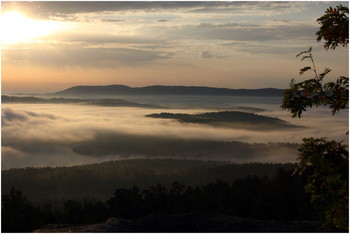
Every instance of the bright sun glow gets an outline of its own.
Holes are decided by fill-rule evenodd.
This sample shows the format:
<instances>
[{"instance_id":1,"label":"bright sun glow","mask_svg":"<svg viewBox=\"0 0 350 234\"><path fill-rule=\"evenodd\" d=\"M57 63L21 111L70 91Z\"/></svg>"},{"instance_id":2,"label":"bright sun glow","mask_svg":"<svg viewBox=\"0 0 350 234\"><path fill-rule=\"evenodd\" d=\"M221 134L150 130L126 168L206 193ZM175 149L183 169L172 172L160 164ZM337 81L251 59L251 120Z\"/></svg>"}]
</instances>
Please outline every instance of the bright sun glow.
<instances>
[{"instance_id":1,"label":"bright sun glow","mask_svg":"<svg viewBox=\"0 0 350 234\"><path fill-rule=\"evenodd\" d=\"M0 36L1 42L5 44L25 41L45 35L49 34L55 31L58 27L58 23L51 21L43 21L31 19L20 13L15 11L10 11L12 12L7 12L1 15L1 19Z\"/></svg>"}]
</instances>

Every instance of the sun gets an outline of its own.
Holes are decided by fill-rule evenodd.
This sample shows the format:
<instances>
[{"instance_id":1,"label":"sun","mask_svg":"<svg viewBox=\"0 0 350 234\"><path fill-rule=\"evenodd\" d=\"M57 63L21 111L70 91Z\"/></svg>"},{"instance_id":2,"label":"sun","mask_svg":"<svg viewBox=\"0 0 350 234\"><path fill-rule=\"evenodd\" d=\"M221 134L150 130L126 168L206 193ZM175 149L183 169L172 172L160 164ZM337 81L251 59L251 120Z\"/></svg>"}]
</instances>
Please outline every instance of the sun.
<instances>
[{"instance_id":1,"label":"sun","mask_svg":"<svg viewBox=\"0 0 350 234\"><path fill-rule=\"evenodd\" d=\"M58 27L57 23L52 21L36 20L30 18L19 12L15 11L9 11L11 12L6 12L2 14L0 18L1 22L0 33L0 39L3 44L6 44L27 41L45 35L49 34L55 31Z\"/></svg>"}]
</instances>

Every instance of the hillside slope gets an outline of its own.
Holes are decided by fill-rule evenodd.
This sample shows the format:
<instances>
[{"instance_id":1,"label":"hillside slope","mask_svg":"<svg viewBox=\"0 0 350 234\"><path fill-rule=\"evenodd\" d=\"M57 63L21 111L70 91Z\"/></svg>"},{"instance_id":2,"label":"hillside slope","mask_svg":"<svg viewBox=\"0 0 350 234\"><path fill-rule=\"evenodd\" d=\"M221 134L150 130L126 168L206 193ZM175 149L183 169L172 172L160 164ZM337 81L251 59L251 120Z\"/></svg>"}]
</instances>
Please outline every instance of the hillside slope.
<instances>
[{"instance_id":1,"label":"hillside slope","mask_svg":"<svg viewBox=\"0 0 350 234\"><path fill-rule=\"evenodd\" d=\"M265 163L233 164L222 161L181 160L171 159L135 159L133 160L109 161L104 163L67 167L22 168L6 170L2 170L2 193L7 193L13 186L23 192L32 201L36 202L45 200L90 198L92 197L109 198L115 189L122 187L127 187L134 185L144 188L160 183L164 185L171 185L174 181L187 185L199 185L215 181L217 179L224 181L231 182L236 179L245 178L250 175L267 176L272 177L280 167L288 170L295 169L295 164L273 164Z\"/></svg>"},{"instance_id":2,"label":"hillside slope","mask_svg":"<svg viewBox=\"0 0 350 234\"><path fill-rule=\"evenodd\" d=\"M75 86L59 92L53 93L53 95L59 95L63 96L67 95L74 96L97 95L197 95L238 96L277 96L279 97L283 95L284 90L280 89L271 88L257 89L234 89L220 88L197 86L163 86L159 85L143 87L132 87L121 85L108 85L106 86Z\"/></svg>"}]
</instances>

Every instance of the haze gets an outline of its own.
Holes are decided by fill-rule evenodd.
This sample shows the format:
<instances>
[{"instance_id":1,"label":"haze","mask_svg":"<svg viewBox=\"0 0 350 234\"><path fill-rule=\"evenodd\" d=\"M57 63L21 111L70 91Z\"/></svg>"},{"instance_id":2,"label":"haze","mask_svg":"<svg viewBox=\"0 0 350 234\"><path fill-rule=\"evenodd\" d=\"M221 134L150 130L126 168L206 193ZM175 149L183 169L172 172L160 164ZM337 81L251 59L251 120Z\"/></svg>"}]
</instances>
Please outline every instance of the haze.
<instances>
[{"instance_id":1,"label":"haze","mask_svg":"<svg viewBox=\"0 0 350 234\"><path fill-rule=\"evenodd\" d=\"M308 127L304 128L251 129L209 126L200 124L184 123L169 119L154 119L145 116L149 114L164 112L165 109L120 107L110 107L76 104L2 104L2 168L6 169L14 167L39 166L63 166L85 164L97 162L135 158L145 158L164 157L189 159L224 160L235 162L295 162L297 157L297 145L287 145L301 142L302 137L315 136L326 136L332 139L341 140L348 140L344 130L348 124L347 111L331 117L329 111L322 109L308 112L303 119L291 119L289 114L281 111L275 104L258 104L243 102L245 98L232 97L234 105L259 106L267 109L261 115L281 118L293 124ZM203 113L213 111L202 107L201 109L167 109L173 113ZM333 123L332 132L325 127L332 119ZM264 145L243 145L247 143ZM212 100L208 96L207 104ZM225 106L230 109L234 107Z\"/></svg>"}]
</instances>

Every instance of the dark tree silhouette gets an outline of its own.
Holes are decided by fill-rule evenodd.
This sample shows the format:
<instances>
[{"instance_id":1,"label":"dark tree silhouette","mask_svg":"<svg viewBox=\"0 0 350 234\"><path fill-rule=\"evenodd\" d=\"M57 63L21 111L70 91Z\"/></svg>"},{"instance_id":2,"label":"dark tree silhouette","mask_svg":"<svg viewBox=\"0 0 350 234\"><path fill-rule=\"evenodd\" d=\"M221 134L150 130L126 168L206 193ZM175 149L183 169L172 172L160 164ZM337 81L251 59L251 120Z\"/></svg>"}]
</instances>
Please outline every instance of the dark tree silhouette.
<instances>
[{"instance_id":1,"label":"dark tree silhouette","mask_svg":"<svg viewBox=\"0 0 350 234\"><path fill-rule=\"evenodd\" d=\"M325 138L303 138L303 143L299 151L299 158L300 163L296 173L305 174L309 176L305 190L310 194L312 202L316 205L321 214L325 224L329 224L348 231L348 159L349 155L348 150L348 146L341 142L329 141ZM349 84L349 78L342 76L335 81L323 83L323 79L331 70L327 67L320 75L317 71L312 53L312 47L308 50L300 53L296 57L303 55L302 60L306 59L310 60L312 65L300 69L300 75L311 70L314 74L313 78L297 83L293 80L291 81L290 88L286 90L281 108L284 110L289 110L292 114L292 118L297 116L300 118L303 111L314 106L326 106L330 108L333 115L338 111L340 111L348 107ZM322 38L326 40L324 47L328 50L329 48L334 49L339 45L348 46L348 8L340 5L335 8L329 7L323 16L316 20L322 25L320 29L316 34L319 42Z\"/></svg>"},{"instance_id":2,"label":"dark tree silhouette","mask_svg":"<svg viewBox=\"0 0 350 234\"><path fill-rule=\"evenodd\" d=\"M3 232L30 232L34 228L38 227L38 209L33 206L21 192L12 187L9 194L2 195L2 199L1 230Z\"/></svg>"},{"instance_id":3,"label":"dark tree silhouette","mask_svg":"<svg viewBox=\"0 0 350 234\"><path fill-rule=\"evenodd\" d=\"M311 60L312 66L307 66L299 70L301 75L310 70L314 73L314 77L298 83L293 79L290 84L290 88L285 91L283 102L281 106L282 110L289 110L292 114L293 118L297 116L300 118L302 113L308 108L312 108L314 106L327 106L330 108L333 115L338 111L345 109L348 105L349 79L348 77L341 76L335 81L324 83L323 82L324 77L332 70L326 67L320 75L317 71L312 54L312 48L309 48L309 50L301 52L297 56L303 55L302 60L307 59Z\"/></svg>"},{"instance_id":4,"label":"dark tree silhouette","mask_svg":"<svg viewBox=\"0 0 350 234\"><path fill-rule=\"evenodd\" d=\"M116 189L112 197L105 202L98 202L75 200L67 200L63 205L52 210L49 206L39 207L33 207L29 201L20 192L13 189L9 194L3 194L2 213L2 231L11 232L29 232L46 224L53 223L74 224L99 223L111 217L126 219L137 219L152 215L168 215L190 213L213 214L219 214L231 216L239 216L256 219L275 220L308 220L313 219L312 212L313 208L303 189L307 181L304 176L296 177L291 176L292 170L288 171L281 169L271 179L267 177L249 176L244 179L235 180L231 184L220 180L194 187L184 185L177 183L167 186L159 184L143 189L136 186Z\"/></svg>"},{"instance_id":5,"label":"dark tree silhouette","mask_svg":"<svg viewBox=\"0 0 350 234\"><path fill-rule=\"evenodd\" d=\"M326 10L324 15L316 20L321 25L320 30L316 33L318 43L323 38L325 41L324 48L328 50L330 48L334 50L338 45L347 46L349 41L349 21L348 17L349 11L348 7L343 6L339 5L334 8L331 7Z\"/></svg>"}]
</instances>

